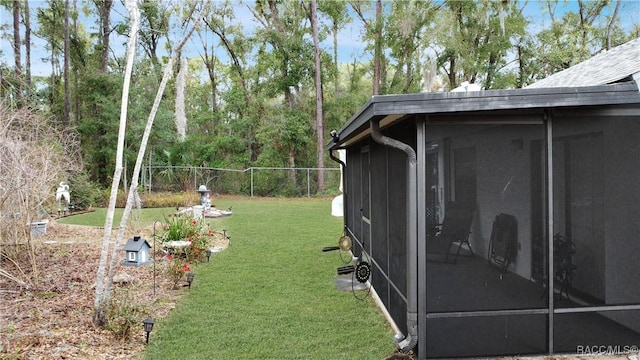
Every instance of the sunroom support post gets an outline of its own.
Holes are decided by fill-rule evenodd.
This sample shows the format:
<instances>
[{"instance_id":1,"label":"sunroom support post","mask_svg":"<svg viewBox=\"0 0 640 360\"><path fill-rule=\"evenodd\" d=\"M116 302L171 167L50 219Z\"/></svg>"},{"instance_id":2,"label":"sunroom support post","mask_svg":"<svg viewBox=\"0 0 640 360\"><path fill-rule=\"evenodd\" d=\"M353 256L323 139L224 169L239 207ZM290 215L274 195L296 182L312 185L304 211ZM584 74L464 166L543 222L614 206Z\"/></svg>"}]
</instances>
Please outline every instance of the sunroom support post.
<instances>
[{"instance_id":1,"label":"sunroom support post","mask_svg":"<svg viewBox=\"0 0 640 360\"><path fill-rule=\"evenodd\" d=\"M427 211L426 206L427 202L426 175L426 154L427 116L416 118L417 142L417 173L416 177L417 183L417 197L418 201L417 208L417 221L418 275L418 334L422 334L423 340L426 339L427 327L427 322L426 318L427 310L426 261L426 235L427 231L426 224L426 215ZM419 360L426 359L427 355L426 341L418 341L418 356Z\"/></svg>"},{"instance_id":2,"label":"sunroom support post","mask_svg":"<svg viewBox=\"0 0 640 360\"><path fill-rule=\"evenodd\" d=\"M554 353L554 258L553 239L554 225L553 218L554 220L553 206L554 202L553 195L553 143L552 120L552 116L550 111L546 110L544 114L544 122L546 126L545 131L546 153L546 184L547 200L546 204L547 212L547 238L548 242L547 261L548 267L547 271L548 309L547 331L548 341L548 352L550 355Z\"/></svg>"}]
</instances>

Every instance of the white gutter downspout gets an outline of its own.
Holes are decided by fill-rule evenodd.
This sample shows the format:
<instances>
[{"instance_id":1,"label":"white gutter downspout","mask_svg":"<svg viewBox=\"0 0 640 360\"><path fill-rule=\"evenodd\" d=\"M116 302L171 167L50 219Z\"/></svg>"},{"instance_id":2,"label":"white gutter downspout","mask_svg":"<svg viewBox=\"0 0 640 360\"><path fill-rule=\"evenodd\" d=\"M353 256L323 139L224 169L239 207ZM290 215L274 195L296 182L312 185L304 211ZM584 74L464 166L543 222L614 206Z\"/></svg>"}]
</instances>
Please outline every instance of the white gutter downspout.
<instances>
[{"instance_id":1,"label":"white gutter downspout","mask_svg":"<svg viewBox=\"0 0 640 360\"><path fill-rule=\"evenodd\" d=\"M398 344L399 348L404 351L412 350L418 342L418 287L417 285L418 269L417 222L417 157L415 152L411 146L395 139L384 136L380 131L379 122L371 119L370 124L371 134L374 141L382 145L403 151L407 156L406 181L406 225L408 233L406 240L407 244L406 248L407 272L407 334L404 338L396 336L394 339Z\"/></svg>"}]
</instances>

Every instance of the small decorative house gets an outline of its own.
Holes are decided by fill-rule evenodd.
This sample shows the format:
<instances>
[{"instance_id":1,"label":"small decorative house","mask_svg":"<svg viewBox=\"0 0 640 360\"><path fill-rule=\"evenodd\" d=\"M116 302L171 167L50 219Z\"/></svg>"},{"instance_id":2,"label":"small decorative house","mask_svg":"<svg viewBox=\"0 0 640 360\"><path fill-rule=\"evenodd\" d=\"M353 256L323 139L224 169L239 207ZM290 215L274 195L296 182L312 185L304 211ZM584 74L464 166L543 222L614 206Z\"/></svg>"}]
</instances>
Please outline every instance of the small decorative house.
<instances>
[{"instance_id":1,"label":"small decorative house","mask_svg":"<svg viewBox=\"0 0 640 360\"><path fill-rule=\"evenodd\" d=\"M135 236L129 239L125 245L124 250L126 254L126 257L122 264L126 266L141 266L151 262L150 254L150 250L151 246L147 241L139 236Z\"/></svg>"}]
</instances>

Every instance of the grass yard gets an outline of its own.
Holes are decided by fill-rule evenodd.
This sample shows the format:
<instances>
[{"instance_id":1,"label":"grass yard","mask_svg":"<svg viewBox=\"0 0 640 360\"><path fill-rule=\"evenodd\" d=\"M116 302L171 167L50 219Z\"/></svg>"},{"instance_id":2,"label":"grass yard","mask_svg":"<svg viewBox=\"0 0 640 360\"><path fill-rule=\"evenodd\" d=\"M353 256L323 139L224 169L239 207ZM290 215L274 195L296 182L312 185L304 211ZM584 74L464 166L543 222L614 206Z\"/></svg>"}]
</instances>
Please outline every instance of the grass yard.
<instances>
[{"instance_id":1,"label":"grass yard","mask_svg":"<svg viewBox=\"0 0 640 360\"><path fill-rule=\"evenodd\" d=\"M175 208L152 208L140 210L133 209L128 221L138 228L143 228L152 225L154 221L162 221L164 215L175 213ZM93 211L85 214L64 217L56 221L62 224L69 224L89 226L104 226L107 210L106 208L97 208ZM114 229L119 227L123 211L122 207L115 209L113 224Z\"/></svg>"},{"instance_id":2,"label":"grass yard","mask_svg":"<svg viewBox=\"0 0 640 360\"><path fill-rule=\"evenodd\" d=\"M351 293L338 291L334 283L336 268L343 265L337 252L321 253L322 247L336 244L342 232L342 219L330 216L330 199L275 199L215 198L215 205L223 209L233 205L233 216L210 220L215 230L226 229L231 237L231 246L222 252L212 255L210 262L194 266L195 280L189 292L167 318L157 320L145 353L146 359L382 359L394 352L393 333L370 297L358 301Z\"/></svg>"}]
</instances>

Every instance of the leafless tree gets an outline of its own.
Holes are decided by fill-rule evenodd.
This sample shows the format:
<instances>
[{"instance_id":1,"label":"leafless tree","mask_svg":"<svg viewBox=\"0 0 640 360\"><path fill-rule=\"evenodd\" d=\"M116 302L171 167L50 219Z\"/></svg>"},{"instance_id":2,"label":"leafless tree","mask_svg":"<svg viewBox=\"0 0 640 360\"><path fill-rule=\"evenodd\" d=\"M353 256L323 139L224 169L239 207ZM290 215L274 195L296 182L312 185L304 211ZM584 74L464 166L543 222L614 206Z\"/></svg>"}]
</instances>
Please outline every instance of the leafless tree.
<instances>
[{"instance_id":1,"label":"leafless tree","mask_svg":"<svg viewBox=\"0 0 640 360\"><path fill-rule=\"evenodd\" d=\"M55 188L59 182L68 179L70 173L79 170L80 163L79 143L75 133L67 131L63 132L50 125L48 121L26 107L18 109L10 108L5 101L0 101L0 253L3 258L11 262L14 266L0 269L0 276L10 279L25 287L29 287L37 283L38 266L35 262L34 251L29 223L46 218L45 202L55 197ZM21 269L14 257L29 255L31 270Z\"/></svg>"}]
</instances>

